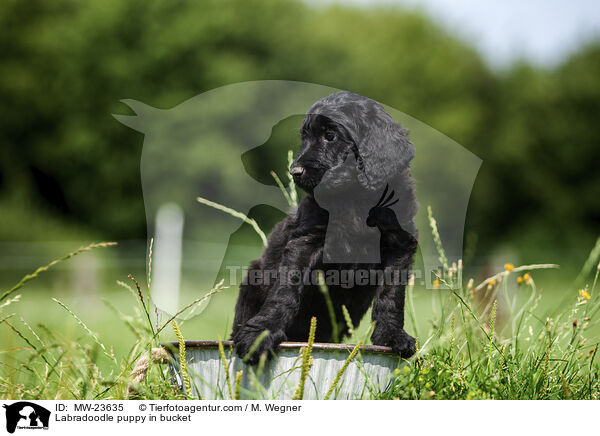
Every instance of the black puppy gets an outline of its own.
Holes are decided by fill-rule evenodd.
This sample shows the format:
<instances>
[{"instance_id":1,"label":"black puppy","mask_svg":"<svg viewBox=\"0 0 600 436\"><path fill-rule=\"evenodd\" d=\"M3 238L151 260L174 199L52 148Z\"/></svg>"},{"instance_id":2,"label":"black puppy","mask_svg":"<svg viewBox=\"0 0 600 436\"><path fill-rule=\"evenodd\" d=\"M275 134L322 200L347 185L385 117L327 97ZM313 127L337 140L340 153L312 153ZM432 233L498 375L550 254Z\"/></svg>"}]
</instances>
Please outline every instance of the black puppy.
<instances>
[{"instance_id":1,"label":"black puppy","mask_svg":"<svg viewBox=\"0 0 600 436\"><path fill-rule=\"evenodd\" d=\"M347 334L341 305L346 305L354 326L358 324L372 302L372 318L376 323L371 339L374 344L389 346L405 358L415 353L415 340L403 330L406 276L417 247L416 231L413 221L417 208L409 167L415 151L405 132L377 102L350 92L339 92L317 101L309 110L301 126L302 148L290 169L296 184L307 193L297 209L276 226L269 237L268 245L260 259L253 261L241 288L236 307L232 336L238 356L245 357L260 334L265 330L269 332L249 358L249 363L256 363L262 352L273 350L283 341L303 341L307 339L311 316L318 317L316 341L331 342L333 329L325 298L313 274L320 270L325 277L340 333ZM352 275L353 281L344 280Z\"/></svg>"}]
</instances>

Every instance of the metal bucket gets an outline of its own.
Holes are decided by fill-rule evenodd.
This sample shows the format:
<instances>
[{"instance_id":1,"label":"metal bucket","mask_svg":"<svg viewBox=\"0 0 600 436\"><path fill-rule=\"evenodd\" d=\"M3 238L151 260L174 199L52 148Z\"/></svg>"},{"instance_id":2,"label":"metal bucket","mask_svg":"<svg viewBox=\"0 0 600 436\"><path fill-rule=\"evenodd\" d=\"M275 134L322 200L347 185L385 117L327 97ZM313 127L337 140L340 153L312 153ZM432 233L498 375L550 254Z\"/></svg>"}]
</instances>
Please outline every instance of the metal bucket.
<instances>
[{"instance_id":1,"label":"metal bucket","mask_svg":"<svg viewBox=\"0 0 600 436\"><path fill-rule=\"evenodd\" d=\"M247 365L234 353L232 341L223 341L230 382L228 383L225 370L225 365L219 354L218 341L185 341L188 374L190 378L193 396L205 399L231 399L229 385L234 389L234 383L237 371L243 370L240 388L241 399L292 399L300 380L302 358L301 349L308 344L304 342L283 342L277 350L277 356L266 363L263 368ZM363 346L344 371L330 397L332 399L365 399L372 398L387 388L393 371L402 364L402 359L388 347L376 346ZM312 351L313 363L305 383L303 399L323 399L355 346L346 344L314 343ZM178 354L174 351L180 346L176 341L163 345L171 351L173 357L169 363L169 368L176 384L185 390L179 370Z\"/></svg>"}]
</instances>

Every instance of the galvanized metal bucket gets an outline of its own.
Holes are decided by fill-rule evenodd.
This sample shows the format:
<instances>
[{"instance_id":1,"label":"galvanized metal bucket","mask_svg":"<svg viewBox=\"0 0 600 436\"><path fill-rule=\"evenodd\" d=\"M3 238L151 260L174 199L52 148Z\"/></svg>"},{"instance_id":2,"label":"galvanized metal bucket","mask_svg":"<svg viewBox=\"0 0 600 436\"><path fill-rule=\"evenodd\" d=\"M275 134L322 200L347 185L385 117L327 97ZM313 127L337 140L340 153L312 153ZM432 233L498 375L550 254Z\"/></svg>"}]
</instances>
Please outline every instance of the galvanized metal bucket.
<instances>
[{"instance_id":1,"label":"galvanized metal bucket","mask_svg":"<svg viewBox=\"0 0 600 436\"><path fill-rule=\"evenodd\" d=\"M220 356L217 341L186 341L186 361L192 389L192 395L205 399L231 399L230 385L234 391L234 383L237 371L243 370L240 388L241 399L291 399L300 381L302 357L300 350L308 344L304 342L283 342L277 350L277 357L270 360L263 367L247 365L234 353L232 341L224 341L225 357L229 374L228 382L223 360ZM393 371L402 364L402 359L388 347L376 346L363 346L344 371L330 397L332 399L366 399L374 397L389 385ZM355 346L346 344L314 343L312 349L313 363L305 383L303 399L323 399ZM175 383L185 390L179 369L178 355L175 351L179 345L177 341L163 345L171 351L173 357L169 363L169 368Z\"/></svg>"}]
</instances>

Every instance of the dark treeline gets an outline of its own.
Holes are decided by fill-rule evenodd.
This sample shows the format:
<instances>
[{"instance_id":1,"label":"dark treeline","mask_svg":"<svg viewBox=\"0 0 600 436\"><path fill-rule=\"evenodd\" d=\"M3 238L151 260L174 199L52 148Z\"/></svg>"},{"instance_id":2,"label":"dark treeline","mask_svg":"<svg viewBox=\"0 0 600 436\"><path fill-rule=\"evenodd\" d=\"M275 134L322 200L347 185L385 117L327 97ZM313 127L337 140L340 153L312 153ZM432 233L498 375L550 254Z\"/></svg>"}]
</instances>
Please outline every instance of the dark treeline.
<instances>
[{"instance_id":1,"label":"dark treeline","mask_svg":"<svg viewBox=\"0 0 600 436\"><path fill-rule=\"evenodd\" d=\"M590 44L555 68L543 70L521 63L502 73L492 71L470 45L416 12L384 7L368 8L308 6L295 1L241 0L214 1L78 0L3 0L0 10L0 240L22 240L73 237L124 239L145 237L145 220L139 172L143 136L119 124L110 114L129 112L118 100L129 97L162 108L171 107L203 91L238 81L270 79L302 80L355 91L401 110L443 132L483 159L468 213L467 235L477 235L477 250L487 250L498 244L510 243L526 253L533 245L543 252L553 248L559 257L526 260L566 260L567 254L577 252L575 263L580 264L600 230L600 130L597 126L600 107L600 44Z\"/></svg>"}]
</instances>

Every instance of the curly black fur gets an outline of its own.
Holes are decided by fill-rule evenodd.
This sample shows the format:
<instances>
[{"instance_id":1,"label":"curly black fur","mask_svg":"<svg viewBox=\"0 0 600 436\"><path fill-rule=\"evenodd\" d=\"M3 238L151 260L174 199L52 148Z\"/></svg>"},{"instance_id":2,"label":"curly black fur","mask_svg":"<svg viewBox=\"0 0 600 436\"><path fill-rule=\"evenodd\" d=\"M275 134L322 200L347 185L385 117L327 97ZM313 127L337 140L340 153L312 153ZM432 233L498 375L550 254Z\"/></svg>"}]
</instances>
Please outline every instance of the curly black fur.
<instances>
[{"instance_id":1,"label":"curly black fur","mask_svg":"<svg viewBox=\"0 0 600 436\"><path fill-rule=\"evenodd\" d=\"M323 294L316 283L283 279L282 271L293 270L307 272L322 271L325 276L332 271L396 271L405 279L417 247L416 231L413 221L417 208L413 184L409 169L414 150L405 130L397 124L379 103L351 92L339 92L317 101L309 110L301 127L302 147L290 170L297 185L307 193L296 210L278 224L269 236L268 245L260 259L253 261L237 301L232 335L238 356L245 357L258 336L266 329L269 333L248 360L255 364L262 352L274 350L283 341L306 341L311 317L316 316L319 321L315 340L323 342L331 341L333 329ZM371 339L374 344L389 346L404 357L410 357L415 351L415 340L404 331L405 280L388 283L380 275L377 281L349 287L333 283L328 286L340 332L347 333L341 306L348 308L353 324L357 326L372 302L372 318L376 323ZM364 248L367 244L352 244L370 231L377 232L378 261L365 263L331 261L336 256L356 255L374 256ZM268 272L279 272L272 280L268 280ZM331 254L325 253L325 246L330 246ZM248 278L262 277L259 283Z\"/></svg>"}]
</instances>

